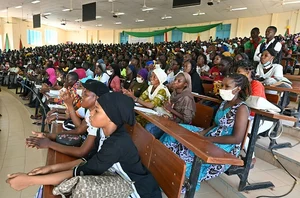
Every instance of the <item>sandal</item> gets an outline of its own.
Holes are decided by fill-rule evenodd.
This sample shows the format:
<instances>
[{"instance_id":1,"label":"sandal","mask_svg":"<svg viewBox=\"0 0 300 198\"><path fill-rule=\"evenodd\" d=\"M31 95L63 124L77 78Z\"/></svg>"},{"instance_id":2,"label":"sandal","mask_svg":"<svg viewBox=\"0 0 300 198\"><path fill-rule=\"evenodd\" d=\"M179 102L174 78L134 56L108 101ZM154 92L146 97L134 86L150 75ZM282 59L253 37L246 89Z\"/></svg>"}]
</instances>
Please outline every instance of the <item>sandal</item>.
<instances>
[{"instance_id":1,"label":"sandal","mask_svg":"<svg viewBox=\"0 0 300 198\"><path fill-rule=\"evenodd\" d=\"M31 115L30 118L33 119L39 119L43 116L41 115Z\"/></svg>"},{"instance_id":2,"label":"sandal","mask_svg":"<svg viewBox=\"0 0 300 198\"><path fill-rule=\"evenodd\" d=\"M31 124L34 124L38 126L42 125L42 123L38 122L34 122Z\"/></svg>"}]
</instances>

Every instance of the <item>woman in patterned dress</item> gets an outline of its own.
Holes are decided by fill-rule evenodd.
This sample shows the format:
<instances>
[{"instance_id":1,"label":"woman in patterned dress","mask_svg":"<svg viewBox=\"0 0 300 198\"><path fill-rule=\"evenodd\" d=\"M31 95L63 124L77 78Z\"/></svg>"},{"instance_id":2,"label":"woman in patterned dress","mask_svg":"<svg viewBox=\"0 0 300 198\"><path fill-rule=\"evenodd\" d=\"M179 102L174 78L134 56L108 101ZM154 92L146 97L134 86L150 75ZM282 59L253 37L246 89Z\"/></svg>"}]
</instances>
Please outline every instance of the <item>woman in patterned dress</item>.
<instances>
[{"instance_id":1,"label":"woman in patterned dress","mask_svg":"<svg viewBox=\"0 0 300 198\"><path fill-rule=\"evenodd\" d=\"M199 134L209 141L213 142L217 146L225 151L234 155L238 156L240 152L242 142L246 131L249 114L248 109L244 102L249 95L251 91L248 79L244 76L239 74L232 74L224 78L222 88L220 91L220 96L225 100L221 104L214 119L214 124L208 129L202 131L197 127L184 124L179 124L183 127L193 132L200 132ZM186 170L186 177L189 177L191 170L194 157L194 153L178 142L171 136L165 133L160 139L161 142L175 153L186 162L187 167ZM199 190L201 181L208 180L218 176L226 171L231 165L227 165L203 164L199 176L197 186L197 190Z\"/></svg>"},{"instance_id":2,"label":"woman in patterned dress","mask_svg":"<svg viewBox=\"0 0 300 198\"><path fill-rule=\"evenodd\" d=\"M134 96L134 93L131 91L127 91L123 93L130 97L136 102L147 108L158 110L158 107L159 108L163 107L164 103L170 99L170 94L166 86L162 85L167 79L167 74L161 68L157 68L152 71L151 75L150 80L151 85L149 86L147 90L145 90L139 98ZM148 124L152 124L150 123L149 123L144 119L139 116L137 116L137 120L142 126L146 126Z\"/></svg>"}]
</instances>

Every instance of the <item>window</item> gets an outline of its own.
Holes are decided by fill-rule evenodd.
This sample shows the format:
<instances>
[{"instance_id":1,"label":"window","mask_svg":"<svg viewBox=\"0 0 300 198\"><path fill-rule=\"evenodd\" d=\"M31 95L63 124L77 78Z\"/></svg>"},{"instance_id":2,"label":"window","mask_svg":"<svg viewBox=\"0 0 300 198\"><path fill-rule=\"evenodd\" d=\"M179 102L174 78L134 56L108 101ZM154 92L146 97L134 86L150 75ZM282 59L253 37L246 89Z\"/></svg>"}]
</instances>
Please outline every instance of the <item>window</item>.
<instances>
[{"instance_id":1,"label":"window","mask_svg":"<svg viewBox=\"0 0 300 198\"><path fill-rule=\"evenodd\" d=\"M54 45L58 44L58 36L57 31L53 30L45 30L45 43L47 44Z\"/></svg>"},{"instance_id":2,"label":"window","mask_svg":"<svg viewBox=\"0 0 300 198\"><path fill-rule=\"evenodd\" d=\"M159 35L155 36L154 37L154 43L159 43L164 42L164 34Z\"/></svg>"},{"instance_id":3,"label":"window","mask_svg":"<svg viewBox=\"0 0 300 198\"><path fill-rule=\"evenodd\" d=\"M120 35L120 43L123 44L124 44L128 42L128 34L127 34L123 32L121 32Z\"/></svg>"},{"instance_id":4,"label":"window","mask_svg":"<svg viewBox=\"0 0 300 198\"><path fill-rule=\"evenodd\" d=\"M41 33L40 31L32 30L27 30L27 43L31 45L42 45L42 38Z\"/></svg>"},{"instance_id":5,"label":"window","mask_svg":"<svg viewBox=\"0 0 300 198\"><path fill-rule=\"evenodd\" d=\"M225 39L230 38L230 36L231 24L222 24L216 27L216 37L220 39Z\"/></svg>"},{"instance_id":6,"label":"window","mask_svg":"<svg viewBox=\"0 0 300 198\"><path fill-rule=\"evenodd\" d=\"M182 34L184 34L180 31L176 29L174 30L172 30L172 42L175 42L182 41Z\"/></svg>"}]
</instances>

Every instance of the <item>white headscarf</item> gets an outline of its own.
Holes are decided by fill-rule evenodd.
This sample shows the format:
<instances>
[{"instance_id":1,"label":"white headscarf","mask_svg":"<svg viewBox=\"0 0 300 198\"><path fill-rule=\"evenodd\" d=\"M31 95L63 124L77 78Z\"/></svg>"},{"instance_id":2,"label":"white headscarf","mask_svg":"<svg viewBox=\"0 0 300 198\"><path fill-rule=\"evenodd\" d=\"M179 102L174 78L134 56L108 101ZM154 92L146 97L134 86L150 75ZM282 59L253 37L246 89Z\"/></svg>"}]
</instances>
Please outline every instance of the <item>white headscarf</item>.
<instances>
[{"instance_id":1,"label":"white headscarf","mask_svg":"<svg viewBox=\"0 0 300 198\"><path fill-rule=\"evenodd\" d=\"M152 71L156 76L158 79L160 84L159 85L154 91L151 95L151 93L153 86L154 85L150 85L148 88L148 95L150 100L153 100L156 96L159 90L164 89L166 92L166 94L169 100L170 96L170 93L168 89L163 84L167 79L167 75L164 71L164 70L160 68L157 68Z\"/></svg>"}]
</instances>

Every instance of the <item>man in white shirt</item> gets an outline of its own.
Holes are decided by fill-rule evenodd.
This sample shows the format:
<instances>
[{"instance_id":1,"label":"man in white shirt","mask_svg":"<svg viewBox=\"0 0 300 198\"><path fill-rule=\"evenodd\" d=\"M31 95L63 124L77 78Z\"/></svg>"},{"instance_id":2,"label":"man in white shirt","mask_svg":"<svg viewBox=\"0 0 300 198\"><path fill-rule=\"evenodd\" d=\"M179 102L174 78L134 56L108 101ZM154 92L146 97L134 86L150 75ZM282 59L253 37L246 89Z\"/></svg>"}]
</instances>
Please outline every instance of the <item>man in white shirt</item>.
<instances>
[{"instance_id":1,"label":"man in white shirt","mask_svg":"<svg viewBox=\"0 0 300 198\"><path fill-rule=\"evenodd\" d=\"M277 28L274 26L269 26L266 30L265 34L266 38L265 42L262 43L258 45L254 54L253 60L259 63L262 52L266 50L267 49L272 48L277 52L277 56L275 58L273 62L274 63L280 64L281 59L281 55L282 45L280 42L275 39L275 35L277 31Z\"/></svg>"}]
</instances>

